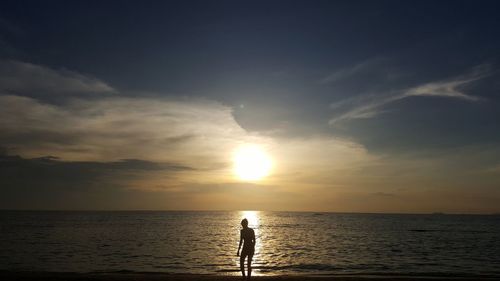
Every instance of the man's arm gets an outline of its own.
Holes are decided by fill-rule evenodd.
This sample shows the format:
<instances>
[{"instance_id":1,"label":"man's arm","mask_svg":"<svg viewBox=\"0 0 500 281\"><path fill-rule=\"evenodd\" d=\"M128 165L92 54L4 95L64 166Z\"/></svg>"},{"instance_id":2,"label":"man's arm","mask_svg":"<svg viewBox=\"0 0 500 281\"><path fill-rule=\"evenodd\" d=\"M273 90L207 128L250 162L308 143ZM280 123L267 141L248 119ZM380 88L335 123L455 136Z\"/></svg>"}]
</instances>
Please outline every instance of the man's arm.
<instances>
[{"instance_id":1,"label":"man's arm","mask_svg":"<svg viewBox=\"0 0 500 281\"><path fill-rule=\"evenodd\" d=\"M237 256L239 256L240 249L243 241L242 233L240 230L240 240L237 252Z\"/></svg>"}]
</instances>

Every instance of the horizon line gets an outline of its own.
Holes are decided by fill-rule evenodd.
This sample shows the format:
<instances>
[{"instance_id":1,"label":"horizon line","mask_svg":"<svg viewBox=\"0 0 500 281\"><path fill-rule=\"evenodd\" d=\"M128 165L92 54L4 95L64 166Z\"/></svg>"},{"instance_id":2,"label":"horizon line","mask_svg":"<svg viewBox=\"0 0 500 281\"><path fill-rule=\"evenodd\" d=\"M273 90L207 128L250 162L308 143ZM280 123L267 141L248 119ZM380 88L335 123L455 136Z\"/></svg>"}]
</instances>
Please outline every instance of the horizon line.
<instances>
[{"instance_id":1,"label":"horizon line","mask_svg":"<svg viewBox=\"0 0 500 281\"><path fill-rule=\"evenodd\" d=\"M233 209L229 210L212 210L202 209L198 210L194 209L127 209L0 209L0 212L10 211L41 212L242 212L246 211L269 212L278 212L301 213L311 213L334 214L369 214L392 215L494 215L500 215L500 212L480 213L452 212L366 212L344 211L316 211L312 210L308 211L288 210L237 210Z\"/></svg>"}]
</instances>

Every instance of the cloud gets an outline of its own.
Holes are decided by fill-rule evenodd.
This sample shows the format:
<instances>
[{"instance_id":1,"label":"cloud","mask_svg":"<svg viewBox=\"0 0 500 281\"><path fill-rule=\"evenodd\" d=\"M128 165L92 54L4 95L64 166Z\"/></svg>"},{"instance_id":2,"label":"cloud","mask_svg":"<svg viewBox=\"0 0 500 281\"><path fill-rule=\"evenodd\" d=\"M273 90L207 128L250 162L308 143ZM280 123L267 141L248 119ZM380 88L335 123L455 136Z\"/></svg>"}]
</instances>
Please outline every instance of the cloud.
<instances>
[{"instance_id":1,"label":"cloud","mask_svg":"<svg viewBox=\"0 0 500 281\"><path fill-rule=\"evenodd\" d=\"M232 118L230 109L217 103L201 100L192 100L186 101L157 98L135 98L115 97L89 100L73 99L63 104L56 105L42 102L32 98L9 95L0 96L0 104L6 109L0 112L0 128L3 133L0 137L1 144L9 149L29 156L56 155L67 160L104 160L129 158L162 160L179 156L176 150L196 142L200 144L200 151L191 151L200 155L210 154L218 145L223 147L232 139L237 139L245 133Z\"/></svg>"},{"instance_id":2,"label":"cloud","mask_svg":"<svg viewBox=\"0 0 500 281\"><path fill-rule=\"evenodd\" d=\"M15 179L26 180L26 178L14 176L17 174L29 174L31 178L30 181L40 182L37 180L46 179L56 181L63 179L71 181L75 180L79 178L86 179L91 179L101 174L109 173L113 173L117 174L122 172L139 171L168 171L173 172L194 170L194 168L178 164L155 162L137 159L123 159L118 161L108 162L84 161L62 161L57 157L51 156L47 156L35 158L26 158L16 155L9 155L5 153L0 156L0 170L3 174L0 178L5 179ZM10 176L5 175L10 173Z\"/></svg>"},{"instance_id":3,"label":"cloud","mask_svg":"<svg viewBox=\"0 0 500 281\"><path fill-rule=\"evenodd\" d=\"M91 100L73 99L66 103L57 105L41 102L31 98L15 96L0 96L0 102L5 108L0 114L0 144L15 153L32 158L48 155L55 155L66 161L115 161L121 159L142 159L158 162L174 162L196 167L198 171L219 169L227 172L231 164L232 151L242 144L249 143L260 145L270 151L280 162L277 166L289 172L299 170L304 171L303 166L315 167L322 166L331 168L333 163L340 165L348 165L369 157L363 147L349 141L326 137L311 137L300 139L279 139L245 131L235 121L230 108L219 103L202 99L130 98L116 96Z\"/></svg>"},{"instance_id":4,"label":"cloud","mask_svg":"<svg viewBox=\"0 0 500 281\"><path fill-rule=\"evenodd\" d=\"M362 197L389 200L383 193L399 195L394 190L401 185L417 191L421 186L452 185L442 167L453 167L446 160L449 156L439 157L440 162L415 156L405 160L393 158L386 159L370 154L363 146L351 141L324 136L310 136L303 138L280 138L248 133L239 126L231 113L232 109L217 102L201 99L128 98L115 96L96 99L72 99L57 105L42 102L32 98L15 96L0 96L0 104L6 109L0 112L0 146L19 156L6 156L5 149L0 149L0 201L5 208L80 209L245 209L341 210L345 211L368 210L364 205L356 205L357 199L341 200L338 195L345 192L373 195ZM273 158L274 165L272 174L259 184L238 184L231 171L231 154L234 149L247 142L260 144ZM455 163L469 163L471 158L465 156L479 153L449 153L462 156L469 161L451 161ZM498 184L496 179L485 179L481 186ZM368 199L362 199L365 206L381 207ZM60 158L46 157L51 154Z\"/></svg>"},{"instance_id":5,"label":"cloud","mask_svg":"<svg viewBox=\"0 0 500 281\"><path fill-rule=\"evenodd\" d=\"M312 135L300 138L287 138L245 131L235 119L232 108L216 101L200 98L124 97L118 91L112 95L67 97L55 103L34 97L15 95L0 95L0 104L4 110L0 111L0 147L5 147L10 153L19 155L25 159L46 159L56 171L70 169L69 175L87 175L80 178L75 176L73 181L65 181L60 185L80 189L86 184L96 187L109 186L114 190L134 190L142 192L162 192L172 197L181 196L186 204L193 204L191 200L203 193L190 187L199 186L208 187L206 194L216 195L217 186L231 186L223 190L247 188L230 182L238 182L232 171L232 153L241 145L248 143L259 145L271 155L274 164L272 174L261 183L273 194L286 187L288 193L298 194L296 198L310 198L310 192L319 186L331 185L332 177L343 180L364 165L377 160L360 145L350 141L332 137ZM37 179L28 177L23 185L36 185ZM54 183L59 174L47 172L55 179L46 182ZM166 168L158 163L175 163ZM51 190L48 183L42 189ZM59 158L40 158L52 155ZM252 202L258 205L258 197ZM73 172L83 168L81 173ZM141 159L125 161L121 159ZM297 206L303 204L296 200Z\"/></svg>"},{"instance_id":6,"label":"cloud","mask_svg":"<svg viewBox=\"0 0 500 281\"><path fill-rule=\"evenodd\" d=\"M357 119L365 119L372 118L384 112L383 107L388 104L411 97L442 97L458 99L470 102L476 102L483 99L466 93L460 88L487 76L488 72L488 67L483 65L475 68L470 74L458 77L452 79L427 83L403 90L397 90L383 94L373 94L356 97L344 100L330 104L330 108L336 111L343 112L338 115L330 119L328 123L332 126L348 120Z\"/></svg>"},{"instance_id":7,"label":"cloud","mask_svg":"<svg viewBox=\"0 0 500 281\"><path fill-rule=\"evenodd\" d=\"M175 181L175 174L192 171L191 167L174 163L164 163L133 159L127 159L110 162L82 161L63 161L55 157L49 156L34 158L25 158L15 155L8 155L4 152L0 156L0 189L2 206L17 208L24 206L28 208L75 208L90 209L95 208L97 203L92 201L97 198L109 198L108 207L104 204L100 206L105 209L115 204L113 197L119 197L133 190L150 188L152 182L148 179L152 177L166 180ZM129 203L133 198L125 200L117 198L122 204ZM148 204L142 203L143 208Z\"/></svg>"},{"instance_id":8,"label":"cloud","mask_svg":"<svg viewBox=\"0 0 500 281\"><path fill-rule=\"evenodd\" d=\"M337 82L344 79L349 78L360 73L365 72L375 71L380 72L380 65L387 59L378 57L376 58L370 59L354 65L353 66L344 68L331 73L326 76L320 80L320 84L329 84Z\"/></svg>"},{"instance_id":9,"label":"cloud","mask_svg":"<svg viewBox=\"0 0 500 281\"><path fill-rule=\"evenodd\" d=\"M340 115L330 119L328 123L332 126L337 124L343 121L354 119L365 119L372 118L376 116L381 113L380 108L385 105L400 98L397 96L386 96L369 95L365 96L354 98L330 104L330 108L334 110L343 111Z\"/></svg>"},{"instance_id":10,"label":"cloud","mask_svg":"<svg viewBox=\"0 0 500 281\"><path fill-rule=\"evenodd\" d=\"M437 82L429 83L410 89L398 97L398 99L415 96L433 96L454 98L461 99L469 101L478 101L482 98L475 96L469 95L462 92L458 89L459 87L467 84L482 78L481 76L474 77L464 78L446 82Z\"/></svg>"},{"instance_id":11,"label":"cloud","mask_svg":"<svg viewBox=\"0 0 500 281\"><path fill-rule=\"evenodd\" d=\"M432 167L417 156L408 161L398 159L388 159L369 153L365 147L356 142L327 135L309 135L291 138L246 131L235 119L233 109L217 101L200 98L126 97L115 91L113 95L70 95L56 102L23 94L0 94L0 189L2 206L13 208L53 208L120 209L128 208L151 209L233 209L237 208L256 209L283 209L305 210L313 208L324 210L357 210L349 204L333 200L339 193L346 192L373 195L366 198L392 199L383 194L397 194L396 187L407 186L417 190L423 176L438 177L428 171L416 172L417 168ZM395 100L417 95L427 95L430 90L447 89L448 96L474 80L470 77L463 77L468 80L458 84L459 79L417 87L385 96L373 95L346 100L331 106L337 110L345 110L351 114L351 118L370 118L380 113L384 105ZM232 158L234 150L246 143L258 144L273 158L273 169L271 175L259 183L241 184L232 173ZM442 172L437 164L431 170ZM10 153L19 156L7 156L6 151ZM441 165L448 167L449 163L445 161ZM474 100L461 98L469 103ZM332 202L340 204L332 207Z\"/></svg>"},{"instance_id":12,"label":"cloud","mask_svg":"<svg viewBox=\"0 0 500 281\"><path fill-rule=\"evenodd\" d=\"M194 168L172 163L163 163L134 159L127 159L110 162L82 161L63 161L55 157L26 158L15 155L8 155L4 153L0 157L0 202L3 208L54 209L122 209L127 206L136 209L200 209L204 210L216 208L221 209L285 209L292 201L300 205L301 194L295 191L268 184L222 181L215 183L184 182L178 178L179 174L193 172ZM302 207L305 211L308 207Z\"/></svg>"},{"instance_id":13,"label":"cloud","mask_svg":"<svg viewBox=\"0 0 500 281\"><path fill-rule=\"evenodd\" d=\"M9 60L0 60L0 93L7 94L11 94L41 98L67 97L67 96L111 93L115 91L111 86L101 80L72 71L64 69L56 70L47 67L24 62Z\"/></svg>"},{"instance_id":14,"label":"cloud","mask_svg":"<svg viewBox=\"0 0 500 281\"><path fill-rule=\"evenodd\" d=\"M113 194L130 194L131 190L164 208L190 208L222 206L235 209L239 202L245 201L245 208L270 206L273 196L277 194L295 194L292 199L280 200L280 208L286 209L287 202L295 202L296 209L307 209L307 205L314 199L309 196L316 186L328 185L330 178L323 179L322 172L334 177L350 169L364 164L372 159L363 147L349 141L325 136L311 136L299 139L278 138L244 131L235 120L231 108L215 101L195 98L174 99L157 97L143 98L124 97L117 95L92 99L74 98L53 104L28 97L9 95L0 95L0 104L6 109L0 112L0 146L6 148L11 153L20 155L30 165L25 170L23 180L5 181L6 178L19 178L10 176L5 177L2 185L11 190L23 190L31 186L37 189L32 194L48 194L39 198L32 196L22 204L39 204L46 207L53 199L45 198L58 190L75 190L69 194L59 195L64 202L78 201L76 193L91 190L85 197L94 196L92 200L101 202ZM232 158L234 150L246 143L258 144L272 156L274 165L272 174L259 184L260 191L254 196L242 190L253 186L239 184L232 171ZM144 206L127 197L120 206ZM163 205L145 193L154 193L159 197L168 196ZM95 203L94 208L109 208L103 203ZM111 197L110 202L117 202L123 199ZM259 194L269 194L269 198L265 200ZM315 178L315 183L308 183L309 178ZM307 203L301 202L302 198L309 198ZM46 158L49 154L60 158ZM45 182L39 179L45 175ZM206 188L202 191L196 186Z\"/></svg>"}]
</instances>

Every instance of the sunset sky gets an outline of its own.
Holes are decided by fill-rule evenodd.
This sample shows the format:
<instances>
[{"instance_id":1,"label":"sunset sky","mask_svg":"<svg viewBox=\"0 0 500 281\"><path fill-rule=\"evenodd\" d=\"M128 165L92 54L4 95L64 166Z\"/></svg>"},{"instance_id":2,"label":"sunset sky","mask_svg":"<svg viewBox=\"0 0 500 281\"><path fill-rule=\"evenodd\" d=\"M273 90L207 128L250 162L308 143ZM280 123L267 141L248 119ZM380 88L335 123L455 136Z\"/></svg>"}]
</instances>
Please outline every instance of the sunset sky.
<instances>
[{"instance_id":1,"label":"sunset sky","mask_svg":"<svg viewBox=\"0 0 500 281\"><path fill-rule=\"evenodd\" d=\"M462 213L500 213L500 1L8 1L0 7L0 209L151 210L265 210L420 213L439 212ZM240 175L234 161L247 148L243 161L261 155L248 169L270 166L257 177Z\"/></svg>"}]
</instances>

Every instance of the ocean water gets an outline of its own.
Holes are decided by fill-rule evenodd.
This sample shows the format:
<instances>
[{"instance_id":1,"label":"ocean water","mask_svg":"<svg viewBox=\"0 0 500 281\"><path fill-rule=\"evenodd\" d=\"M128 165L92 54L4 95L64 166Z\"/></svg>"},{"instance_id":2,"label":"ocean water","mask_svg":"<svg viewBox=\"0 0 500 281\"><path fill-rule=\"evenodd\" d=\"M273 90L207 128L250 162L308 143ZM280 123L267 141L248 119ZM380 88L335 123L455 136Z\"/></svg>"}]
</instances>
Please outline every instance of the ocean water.
<instances>
[{"instance_id":1,"label":"ocean water","mask_svg":"<svg viewBox=\"0 0 500 281\"><path fill-rule=\"evenodd\" d=\"M0 211L0 270L66 271L75 272L107 272L126 271L216 274L237 275L239 259L236 255L239 238L240 220L246 216L257 235L256 252L253 263L255 275L294 274L323 275L447 275L462 276L477 275L500 276L500 216L456 215L339 214L335 213L261 212L255 211L197 212L69 212Z\"/></svg>"}]
</instances>

